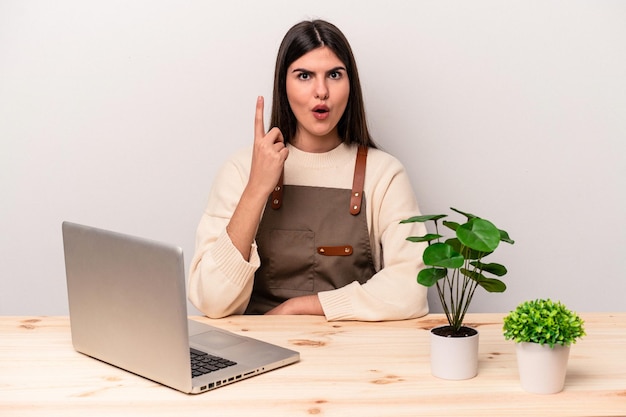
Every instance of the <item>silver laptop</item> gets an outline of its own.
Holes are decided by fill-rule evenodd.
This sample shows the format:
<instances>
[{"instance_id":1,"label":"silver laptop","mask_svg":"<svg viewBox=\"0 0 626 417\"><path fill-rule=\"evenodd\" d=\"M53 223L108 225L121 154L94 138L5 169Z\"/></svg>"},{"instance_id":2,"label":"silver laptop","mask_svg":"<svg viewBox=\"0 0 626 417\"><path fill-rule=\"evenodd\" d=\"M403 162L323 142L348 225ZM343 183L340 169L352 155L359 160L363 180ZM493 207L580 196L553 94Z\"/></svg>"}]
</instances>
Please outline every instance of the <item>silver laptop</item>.
<instances>
[{"instance_id":1,"label":"silver laptop","mask_svg":"<svg viewBox=\"0 0 626 417\"><path fill-rule=\"evenodd\" d=\"M140 238L64 221L62 225L72 340L77 351L185 393L200 393L254 376L299 361L298 352L230 332L188 319L187 315L183 250L177 247Z\"/></svg>"}]
</instances>

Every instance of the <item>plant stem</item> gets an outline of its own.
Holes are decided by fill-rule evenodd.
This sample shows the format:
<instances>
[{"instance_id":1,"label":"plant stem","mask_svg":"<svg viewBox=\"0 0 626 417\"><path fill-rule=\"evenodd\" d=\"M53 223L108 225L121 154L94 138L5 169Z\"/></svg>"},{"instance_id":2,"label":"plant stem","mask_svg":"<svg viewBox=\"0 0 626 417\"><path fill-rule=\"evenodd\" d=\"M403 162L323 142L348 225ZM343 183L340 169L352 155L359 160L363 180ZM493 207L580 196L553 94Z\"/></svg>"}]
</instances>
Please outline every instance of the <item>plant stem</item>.
<instances>
[{"instance_id":1,"label":"plant stem","mask_svg":"<svg viewBox=\"0 0 626 417\"><path fill-rule=\"evenodd\" d=\"M443 287L443 289L438 280L438 282L436 283L438 295L445 314L448 320L449 323L450 321L450 315L449 310L447 304L445 300L445 287Z\"/></svg>"},{"instance_id":2,"label":"plant stem","mask_svg":"<svg viewBox=\"0 0 626 417\"><path fill-rule=\"evenodd\" d=\"M460 315L460 322L462 323L469 307L473 298L475 290L479 286L478 281L466 277L465 279L466 283L465 286L469 285L469 293L464 301L464 305ZM474 267L472 271L482 275L482 269ZM466 269L470 270L469 269L469 261L466 261Z\"/></svg>"}]
</instances>

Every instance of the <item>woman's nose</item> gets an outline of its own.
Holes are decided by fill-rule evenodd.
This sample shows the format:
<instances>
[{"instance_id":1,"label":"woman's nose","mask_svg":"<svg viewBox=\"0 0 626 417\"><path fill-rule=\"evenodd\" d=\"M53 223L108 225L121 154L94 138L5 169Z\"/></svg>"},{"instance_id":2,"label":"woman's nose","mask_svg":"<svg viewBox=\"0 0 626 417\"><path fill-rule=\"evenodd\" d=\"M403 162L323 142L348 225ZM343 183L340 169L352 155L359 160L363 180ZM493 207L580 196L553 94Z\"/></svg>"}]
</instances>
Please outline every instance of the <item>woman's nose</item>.
<instances>
[{"instance_id":1,"label":"woman's nose","mask_svg":"<svg viewBox=\"0 0 626 417\"><path fill-rule=\"evenodd\" d=\"M328 99L328 89L326 84L325 81L321 81L317 83L315 93L315 98L322 100L324 100Z\"/></svg>"}]
</instances>

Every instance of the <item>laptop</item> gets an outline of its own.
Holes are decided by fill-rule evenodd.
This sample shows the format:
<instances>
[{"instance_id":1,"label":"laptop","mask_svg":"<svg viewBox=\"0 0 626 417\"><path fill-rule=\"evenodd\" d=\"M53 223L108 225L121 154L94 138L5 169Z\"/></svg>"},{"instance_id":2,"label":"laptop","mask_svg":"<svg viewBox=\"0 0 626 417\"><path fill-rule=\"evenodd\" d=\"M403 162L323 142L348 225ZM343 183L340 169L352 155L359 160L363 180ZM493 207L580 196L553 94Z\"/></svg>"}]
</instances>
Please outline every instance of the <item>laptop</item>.
<instances>
[{"instance_id":1,"label":"laptop","mask_svg":"<svg viewBox=\"0 0 626 417\"><path fill-rule=\"evenodd\" d=\"M186 393L201 393L300 361L298 352L188 319L187 312L183 252L181 248L141 238L69 222L63 222L62 227L72 340L74 350L159 383Z\"/></svg>"}]
</instances>

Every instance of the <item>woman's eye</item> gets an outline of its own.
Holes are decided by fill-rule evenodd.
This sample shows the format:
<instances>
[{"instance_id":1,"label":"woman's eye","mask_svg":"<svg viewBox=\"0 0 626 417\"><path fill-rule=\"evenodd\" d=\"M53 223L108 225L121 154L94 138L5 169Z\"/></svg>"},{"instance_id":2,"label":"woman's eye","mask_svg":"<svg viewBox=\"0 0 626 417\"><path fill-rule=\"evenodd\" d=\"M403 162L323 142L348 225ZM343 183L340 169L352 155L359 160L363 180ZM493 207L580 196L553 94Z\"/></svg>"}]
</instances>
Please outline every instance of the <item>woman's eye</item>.
<instances>
[{"instance_id":1,"label":"woman's eye","mask_svg":"<svg viewBox=\"0 0 626 417\"><path fill-rule=\"evenodd\" d=\"M304 80L308 80L310 77L311 76L307 73L300 73L299 75L299 79Z\"/></svg>"},{"instance_id":2,"label":"woman's eye","mask_svg":"<svg viewBox=\"0 0 626 417\"><path fill-rule=\"evenodd\" d=\"M341 71L333 71L329 73L329 78L334 79L341 79L343 75Z\"/></svg>"}]
</instances>

